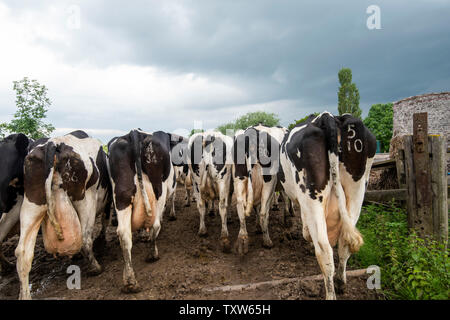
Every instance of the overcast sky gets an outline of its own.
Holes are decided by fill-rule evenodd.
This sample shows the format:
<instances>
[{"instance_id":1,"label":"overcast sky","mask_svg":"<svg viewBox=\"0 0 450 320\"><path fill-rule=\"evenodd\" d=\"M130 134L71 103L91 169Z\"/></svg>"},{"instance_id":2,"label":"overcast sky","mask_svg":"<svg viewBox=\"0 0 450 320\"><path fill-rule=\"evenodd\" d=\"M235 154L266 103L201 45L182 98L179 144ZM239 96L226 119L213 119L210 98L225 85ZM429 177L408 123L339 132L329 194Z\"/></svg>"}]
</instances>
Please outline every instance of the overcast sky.
<instances>
[{"instance_id":1,"label":"overcast sky","mask_svg":"<svg viewBox=\"0 0 450 320\"><path fill-rule=\"evenodd\" d=\"M250 111L261 110L278 113L284 126L312 112L327 110L337 114L338 70L344 66L353 69L353 79L360 91L360 106L365 117L371 104L390 102L414 95L432 92L450 91L450 0L384 1L345 0L305 1L224 0L220 1L37 1L0 1L0 122L9 121L16 109L12 81L28 77L48 86L51 104L47 120L57 128L55 135L81 128L105 142L138 126L146 131L161 130L186 134L197 122L202 121L203 128L214 128ZM381 29L368 29L366 9L371 5L379 5Z\"/></svg>"}]
</instances>

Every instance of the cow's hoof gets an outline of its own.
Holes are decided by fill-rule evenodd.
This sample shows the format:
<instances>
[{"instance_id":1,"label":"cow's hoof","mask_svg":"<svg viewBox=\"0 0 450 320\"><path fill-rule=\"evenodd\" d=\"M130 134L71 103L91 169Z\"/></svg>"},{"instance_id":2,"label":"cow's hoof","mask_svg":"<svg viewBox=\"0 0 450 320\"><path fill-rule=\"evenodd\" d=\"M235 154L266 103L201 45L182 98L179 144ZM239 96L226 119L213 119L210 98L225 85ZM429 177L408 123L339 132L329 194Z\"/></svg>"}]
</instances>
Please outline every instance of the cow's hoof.
<instances>
[{"instance_id":1,"label":"cow's hoof","mask_svg":"<svg viewBox=\"0 0 450 320\"><path fill-rule=\"evenodd\" d=\"M238 243L237 247L238 251L238 254L242 256L248 253L248 236L241 236L243 237L238 237Z\"/></svg>"},{"instance_id":2,"label":"cow's hoof","mask_svg":"<svg viewBox=\"0 0 450 320\"><path fill-rule=\"evenodd\" d=\"M159 260L160 259L159 256L148 255L145 260L145 262L149 263L153 263Z\"/></svg>"},{"instance_id":3,"label":"cow's hoof","mask_svg":"<svg viewBox=\"0 0 450 320\"><path fill-rule=\"evenodd\" d=\"M103 272L103 268L99 265L95 266L93 266L89 267L88 272L87 270L87 275L90 277L96 276L102 273Z\"/></svg>"},{"instance_id":4,"label":"cow's hoof","mask_svg":"<svg viewBox=\"0 0 450 320\"><path fill-rule=\"evenodd\" d=\"M344 294L346 290L346 284L342 279L336 278L335 279L334 284L335 282L335 287L336 293L340 294Z\"/></svg>"},{"instance_id":5,"label":"cow's hoof","mask_svg":"<svg viewBox=\"0 0 450 320\"><path fill-rule=\"evenodd\" d=\"M175 215L169 215L169 221L175 221L177 219Z\"/></svg>"},{"instance_id":6,"label":"cow's hoof","mask_svg":"<svg viewBox=\"0 0 450 320\"><path fill-rule=\"evenodd\" d=\"M130 293L137 293L141 291L142 290L140 286L139 286L137 282L133 283L129 283L123 286L121 289L122 292L125 293L129 294Z\"/></svg>"},{"instance_id":7,"label":"cow's hoof","mask_svg":"<svg viewBox=\"0 0 450 320\"><path fill-rule=\"evenodd\" d=\"M231 247L230 242L228 238L229 237L224 237L221 239L222 251L225 253L230 253L231 251Z\"/></svg>"},{"instance_id":8,"label":"cow's hoof","mask_svg":"<svg viewBox=\"0 0 450 320\"><path fill-rule=\"evenodd\" d=\"M271 240L269 239L263 241L263 246L264 248L271 249L273 246L273 244Z\"/></svg>"},{"instance_id":9,"label":"cow's hoof","mask_svg":"<svg viewBox=\"0 0 450 320\"><path fill-rule=\"evenodd\" d=\"M204 238L208 236L208 234L206 230L201 230L198 232L198 236Z\"/></svg>"}]
</instances>

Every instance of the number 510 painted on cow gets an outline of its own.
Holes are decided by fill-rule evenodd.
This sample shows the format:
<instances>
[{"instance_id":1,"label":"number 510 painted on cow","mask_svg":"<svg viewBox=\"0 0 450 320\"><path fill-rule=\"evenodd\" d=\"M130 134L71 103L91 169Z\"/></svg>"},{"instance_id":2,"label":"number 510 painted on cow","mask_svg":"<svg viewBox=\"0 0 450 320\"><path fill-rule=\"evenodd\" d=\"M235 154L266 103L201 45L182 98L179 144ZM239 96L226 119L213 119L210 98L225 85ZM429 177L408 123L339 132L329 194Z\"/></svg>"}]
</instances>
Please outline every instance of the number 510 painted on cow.
<instances>
[{"instance_id":1,"label":"number 510 painted on cow","mask_svg":"<svg viewBox=\"0 0 450 320\"><path fill-rule=\"evenodd\" d=\"M347 143L349 152L351 151L351 147L352 145L350 139L353 139L356 135L356 131L353 129L354 125L355 124L350 124L348 127L348 132L350 132L352 133L351 137L350 135L347 136L348 140ZM362 139L355 139L353 142L353 146L356 152L360 153L363 149L363 144L361 140Z\"/></svg>"}]
</instances>

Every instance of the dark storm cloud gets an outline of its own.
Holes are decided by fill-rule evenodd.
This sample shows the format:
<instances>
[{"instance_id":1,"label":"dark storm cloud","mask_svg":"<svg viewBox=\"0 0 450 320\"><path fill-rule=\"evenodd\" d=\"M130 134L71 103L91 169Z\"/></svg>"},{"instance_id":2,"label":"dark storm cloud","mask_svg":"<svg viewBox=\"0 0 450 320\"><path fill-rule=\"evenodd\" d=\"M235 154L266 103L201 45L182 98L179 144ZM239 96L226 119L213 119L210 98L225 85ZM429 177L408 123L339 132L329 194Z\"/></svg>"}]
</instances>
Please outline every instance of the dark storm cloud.
<instances>
[{"instance_id":1,"label":"dark storm cloud","mask_svg":"<svg viewBox=\"0 0 450 320\"><path fill-rule=\"evenodd\" d=\"M337 72L343 65L352 68L355 81L360 89L362 105L366 102L389 101L430 91L448 90L450 86L450 65L448 59L450 52L450 36L449 2L442 1L357 1L182 1L173 3L154 1L136 1L126 7L121 0L90 3L80 3L83 21L91 31L104 32L105 38L96 41L98 34L94 32L90 36L80 31L78 42L80 50L68 54L70 58L93 59L100 64L116 63L122 61L145 65L154 65L176 72L190 72L215 75L231 81L241 82L252 92L251 99L242 103L253 103L282 99L306 99L317 106L336 104ZM366 26L366 9L371 3L381 7L381 30L369 30ZM129 49L114 51L115 47L124 47Z\"/></svg>"},{"instance_id":2,"label":"dark storm cloud","mask_svg":"<svg viewBox=\"0 0 450 320\"><path fill-rule=\"evenodd\" d=\"M257 104L279 100L297 100L297 104L280 116L285 124L312 111L320 111L327 108L336 113L338 83L337 72L342 67L350 67L353 71L353 79L360 91L361 101L360 105L366 113L371 104L393 101L409 96L430 92L448 91L450 87L450 21L450 1L360 1L207 1L169 1L83 1L76 3L81 7L82 29L71 35L73 43L69 49L57 43L48 44L63 53L65 60L74 64L85 61L103 67L120 63L153 66L174 73L193 73L213 77L242 88L249 94L238 103L243 104ZM381 8L381 30L368 30L366 7L375 4ZM227 103L200 103L190 108L202 109L227 108Z\"/></svg>"}]
</instances>

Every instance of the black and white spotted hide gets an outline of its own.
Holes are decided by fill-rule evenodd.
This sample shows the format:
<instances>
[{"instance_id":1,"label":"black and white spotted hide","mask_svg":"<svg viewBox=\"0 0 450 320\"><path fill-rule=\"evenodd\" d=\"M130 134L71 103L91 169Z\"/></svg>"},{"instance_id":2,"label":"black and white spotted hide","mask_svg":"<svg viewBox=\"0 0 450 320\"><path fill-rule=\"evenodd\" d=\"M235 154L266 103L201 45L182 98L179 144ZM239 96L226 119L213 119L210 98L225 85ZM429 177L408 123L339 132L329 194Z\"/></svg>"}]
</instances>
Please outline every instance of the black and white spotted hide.
<instances>
[{"instance_id":1,"label":"black and white spotted hide","mask_svg":"<svg viewBox=\"0 0 450 320\"><path fill-rule=\"evenodd\" d=\"M282 143L280 160L281 164L279 179L289 197L300 206L303 225L303 235L305 239L313 243L317 259L324 276L327 299L336 299L333 279L334 269L332 246L338 243L339 263L336 278L338 289L342 289L346 281L345 272L346 264L351 252L357 251L362 244L362 238L355 226L359 216L370 171L376 148L376 139L363 124L361 120L350 115L334 116L327 111L316 117L312 116L291 130Z\"/></svg>"},{"instance_id":2,"label":"black and white spotted hide","mask_svg":"<svg viewBox=\"0 0 450 320\"><path fill-rule=\"evenodd\" d=\"M123 287L122 291L126 293L141 291L136 279L132 265L131 253L132 243L132 232L142 229L147 231L149 239L149 253L145 261L150 262L156 261L159 257L156 241L161 228L162 217L168 197L172 194L176 185L174 170L171 160L170 144L171 140L170 135L161 131L147 133L140 130L133 130L126 135L116 138L109 142L109 170L112 187L115 209L118 221L117 233L119 237L124 259Z\"/></svg>"},{"instance_id":3,"label":"black and white spotted hide","mask_svg":"<svg viewBox=\"0 0 450 320\"><path fill-rule=\"evenodd\" d=\"M191 173L194 191L200 216L200 224L198 234L205 237L207 233L205 222L206 202L211 201L218 200L219 213L222 221L221 240L222 249L225 253L230 251L230 245L227 227L227 213L230 196L230 191L232 164L231 151L233 143L233 139L218 132L211 131L192 135L189 140L188 151L188 162Z\"/></svg>"}]
</instances>

